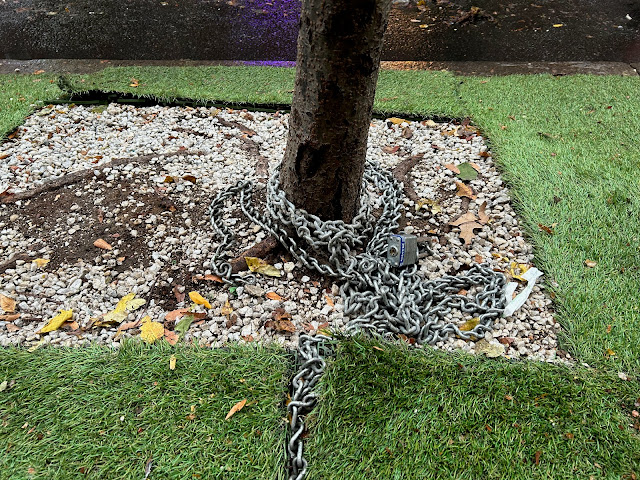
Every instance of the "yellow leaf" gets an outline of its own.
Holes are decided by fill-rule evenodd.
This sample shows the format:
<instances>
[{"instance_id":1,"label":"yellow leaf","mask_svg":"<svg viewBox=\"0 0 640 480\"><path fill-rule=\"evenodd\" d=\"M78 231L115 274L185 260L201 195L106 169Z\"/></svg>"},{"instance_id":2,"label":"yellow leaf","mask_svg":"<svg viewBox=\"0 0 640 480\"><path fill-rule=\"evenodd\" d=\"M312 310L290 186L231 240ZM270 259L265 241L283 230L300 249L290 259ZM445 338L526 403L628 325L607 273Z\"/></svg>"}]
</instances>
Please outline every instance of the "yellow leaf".
<instances>
[{"instance_id":1,"label":"yellow leaf","mask_svg":"<svg viewBox=\"0 0 640 480\"><path fill-rule=\"evenodd\" d=\"M210 309L211 307L210 303L200 294L196 291L193 291L189 292L189 298L195 303L199 305L203 305L206 308Z\"/></svg>"},{"instance_id":2,"label":"yellow leaf","mask_svg":"<svg viewBox=\"0 0 640 480\"><path fill-rule=\"evenodd\" d=\"M38 268L41 268L48 264L50 260L48 259L40 258L38 258L32 261L36 264Z\"/></svg>"},{"instance_id":3,"label":"yellow leaf","mask_svg":"<svg viewBox=\"0 0 640 480\"><path fill-rule=\"evenodd\" d=\"M281 277L281 272L277 269L263 260L259 258L255 257L244 257L248 267L252 272L275 277Z\"/></svg>"},{"instance_id":4,"label":"yellow leaf","mask_svg":"<svg viewBox=\"0 0 640 480\"><path fill-rule=\"evenodd\" d=\"M392 118L388 118L387 121L392 123L393 124L398 125L404 123L412 123L409 121L401 118L393 117Z\"/></svg>"},{"instance_id":5,"label":"yellow leaf","mask_svg":"<svg viewBox=\"0 0 640 480\"><path fill-rule=\"evenodd\" d=\"M457 187L456 196L464 197L465 196L473 200L477 198L473 191L473 189L469 186L461 182L457 181L455 182Z\"/></svg>"},{"instance_id":6,"label":"yellow leaf","mask_svg":"<svg viewBox=\"0 0 640 480\"><path fill-rule=\"evenodd\" d=\"M171 371L175 370L176 366L176 359L175 355L171 355L170 358L169 367Z\"/></svg>"},{"instance_id":7,"label":"yellow leaf","mask_svg":"<svg viewBox=\"0 0 640 480\"><path fill-rule=\"evenodd\" d=\"M147 343L151 344L164 336L164 325L159 322L153 322L149 316L145 316L142 320L141 330L140 334L142 339Z\"/></svg>"},{"instance_id":8,"label":"yellow leaf","mask_svg":"<svg viewBox=\"0 0 640 480\"><path fill-rule=\"evenodd\" d=\"M526 283L528 281L522 276L528 269L529 271L530 266L525 264L520 264L513 262L511 262L509 270L509 272L512 278L519 280ZM520 269L520 274L516 274L516 269Z\"/></svg>"},{"instance_id":9,"label":"yellow leaf","mask_svg":"<svg viewBox=\"0 0 640 480\"><path fill-rule=\"evenodd\" d=\"M607 355L612 356L616 356L616 352L615 351L611 349L607 349L606 351Z\"/></svg>"},{"instance_id":10,"label":"yellow leaf","mask_svg":"<svg viewBox=\"0 0 640 480\"><path fill-rule=\"evenodd\" d=\"M102 319L94 323L94 326L97 327L115 323L121 323L127 316L129 312L135 310L147 302L143 299L135 298L135 293L129 293L129 294L121 298L114 310L105 314Z\"/></svg>"},{"instance_id":11,"label":"yellow leaf","mask_svg":"<svg viewBox=\"0 0 640 480\"><path fill-rule=\"evenodd\" d=\"M557 28L562 27L565 25L563 24L559 23L561 24L554 24L553 27Z\"/></svg>"},{"instance_id":12,"label":"yellow leaf","mask_svg":"<svg viewBox=\"0 0 640 480\"><path fill-rule=\"evenodd\" d=\"M227 420L232 416L243 408L247 402L247 399L243 399L232 407L228 413L225 418L225 420Z\"/></svg>"},{"instance_id":13,"label":"yellow leaf","mask_svg":"<svg viewBox=\"0 0 640 480\"><path fill-rule=\"evenodd\" d=\"M597 265L597 262L590 260L585 260L584 263L586 267L593 268Z\"/></svg>"},{"instance_id":14,"label":"yellow leaf","mask_svg":"<svg viewBox=\"0 0 640 480\"><path fill-rule=\"evenodd\" d=\"M229 301L227 300L224 307L222 307L221 311L221 315L226 316L230 315L233 311Z\"/></svg>"},{"instance_id":15,"label":"yellow leaf","mask_svg":"<svg viewBox=\"0 0 640 480\"><path fill-rule=\"evenodd\" d=\"M73 313L72 309L68 310L61 310L60 313L48 321L46 325L36 333L39 334L50 332L56 330L62 326L66 321L72 318Z\"/></svg>"},{"instance_id":16,"label":"yellow leaf","mask_svg":"<svg viewBox=\"0 0 640 480\"><path fill-rule=\"evenodd\" d=\"M16 303L15 300L10 297L0 294L0 308L5 312L11 313L15 311L15 307Z\"/></svg>"},{"instance_id":17,"label":"yellow leaf","mask_svg":"<svg viewBox=\"0 0 640 480\"><path fill-rule=\"evenodd\" d=\"M459 326L459 330L462 331L470 331L474 329L479 323L480 321L479 316L465 322L461 325Z\"/></svg>"},{"instance_id":18,"label":"yellow leaf","mask_svg":"<svg viewBox=\"0 0 640 480\"><path fill-rule=\"evenodd\" d=\"M442 212L442 208L439 203L433 200L427 199L421 199L416 203L415 208L416 212L425 207L426 206L430 206L431 208L430 209L432 214L436 214Z\"/></svg>"}]
</instances>

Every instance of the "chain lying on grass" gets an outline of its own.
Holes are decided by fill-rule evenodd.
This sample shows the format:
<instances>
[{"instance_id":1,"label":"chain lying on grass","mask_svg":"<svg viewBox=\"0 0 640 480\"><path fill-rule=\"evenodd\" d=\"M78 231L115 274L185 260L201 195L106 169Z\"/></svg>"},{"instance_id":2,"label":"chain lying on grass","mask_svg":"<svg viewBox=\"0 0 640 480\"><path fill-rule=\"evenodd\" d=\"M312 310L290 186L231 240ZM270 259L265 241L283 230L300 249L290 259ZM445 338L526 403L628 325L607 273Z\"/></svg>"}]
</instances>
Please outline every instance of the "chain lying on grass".
<instances>
[{"instance_id":1,"label":"chain lying on grass","mask_svg":"<svg viewBox=\"0 0 640 480\"><path fill-rule=\"evenodd\" d=\"M398 268L391 267L386 257L388 237L396 231L400 217L402 187L391 174L372 162L367 162L365 167L360 210L350 225L340 221L324 221L294 206L279 187L279 169L275 170L267 185L267 201L264 215L251 204L252 181L242 181L217 196L211 204L209 211L212 226L221 239L211 262L213 272L228 283L240 284L253 283L256 279L251 275L232 274L230 264L220 260L233 244L233 233L222 220L221 215L226 200L239 194L241 209L248 218L275 236L297 260L309 268L343 281L340 292L344 302L344 315L351 317L345 328L347 334L363 331L391 338L400 334L413 339L418 344L434 344L452 335L465 339L482 338L504 309L505 276L477 263L463 275L447 276L428 281L419 273L417 265ZM325 364L321 350L330 337L319 335L300 335L298 351L302 363L292 382L292 398L288 406L291 432L287 447L291 463L290 480L301 480L307 472L307 462L303 455L302 435L304 431L304 415L312 409L316 401L315 387L324 371ZM445 318L454 308L480 320L472 330L463 331ZM380 191L382 213L375 219L371 212L370 191ZM483 287L473 298L457 294L462 290L469 291L479 286Z\"/></svg>"}]
</instances>

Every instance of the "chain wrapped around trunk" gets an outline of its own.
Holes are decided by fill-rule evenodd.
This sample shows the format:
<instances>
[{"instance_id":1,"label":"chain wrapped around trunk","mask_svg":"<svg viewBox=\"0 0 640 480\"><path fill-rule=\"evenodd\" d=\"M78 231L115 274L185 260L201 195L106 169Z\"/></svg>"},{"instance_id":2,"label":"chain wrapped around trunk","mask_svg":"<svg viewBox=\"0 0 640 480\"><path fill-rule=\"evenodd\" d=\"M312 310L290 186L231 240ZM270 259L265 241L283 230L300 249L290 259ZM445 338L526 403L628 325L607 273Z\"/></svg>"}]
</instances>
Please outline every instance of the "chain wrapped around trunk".
<instances>
[{"instance_id":1,"label":"chain wrapped around trunk","mask_svg":"<svg viewBox=\"0 0 640 480\"><path fill-rule=\"evenodd\" d=\"M397 230L402 205L403 186L393 178L392 174L371 161L366 161L359 212L350 224L339 221L325 221L294 206L279 187L279 167L275 169L267 184L265 213L261 212L251 204L253 185L251 181L241 181L229 189L218 194L211 204L209 211L212 226L221 239L211 262L212 270L226 282L236 284L254 283L255 276L233 274L230 264L222 260L233 244L233 233L223 221L221 213L228 198L239 195L241 209L248 218L276 237L292 256L307 267L343 282L340 291L344 304L344 315L350 318L345 328L346 333L367 332L390 338L404 335L419 344L434 344L453 335L463 339L480 338L491 328L494 320L501 316L505 305L504 290L506 283L505 276L487 266L476 264L463 274L426 280L415 265L393 268L387 260L387 240ZM300 366L293 380L291 401L287 406L290 418L290 434L287 446L290 463L290 480L302 480L306 474L307 462L303 455L304 415L314 407L316 400L314 389L325 369L323 346L331 339L327 335L303 335L299 339L298 353ZM471 331L461 331L458 326L445 318L454 308L480 321ZM377 217L372 214L372 196L375 192L379 195L381 212ZM473 296L459 295L460 290L475 291Z\"/></svg>"}]
</instances>

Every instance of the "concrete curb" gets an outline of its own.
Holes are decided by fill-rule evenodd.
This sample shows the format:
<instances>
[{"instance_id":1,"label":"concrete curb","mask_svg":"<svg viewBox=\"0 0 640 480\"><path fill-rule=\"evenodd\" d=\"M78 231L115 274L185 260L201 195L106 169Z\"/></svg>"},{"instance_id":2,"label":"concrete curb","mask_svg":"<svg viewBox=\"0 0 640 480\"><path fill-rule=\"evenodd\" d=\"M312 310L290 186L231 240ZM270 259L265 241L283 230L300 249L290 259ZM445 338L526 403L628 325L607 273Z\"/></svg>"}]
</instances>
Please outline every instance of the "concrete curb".
<instances>
[{"instance_id":1,"label":"concrete curb","mask_svg":"<svg viewBox=\"0 0 640 480\"><path fill-rule=\"evenodd\" d=\"M440 71L445 70L460 75L495 76L518 74L549 74L558 76L578 74L639 76L640 64L629 64L621 62L487 62L483 61L473 62L438 62L412 61L394 62L386 61L381 63L382 68L388 70L425 70ZM48 73L65 74L81 74L94 73L108 67L129 66L245 66L255 65L281 67L294 67L296 62L261 62L239 61L204 61L182 60L177 61L73 59L5 60L0 60L0 74L18 73L29 74L42 70Z\"/></svg>"}]
</instances>

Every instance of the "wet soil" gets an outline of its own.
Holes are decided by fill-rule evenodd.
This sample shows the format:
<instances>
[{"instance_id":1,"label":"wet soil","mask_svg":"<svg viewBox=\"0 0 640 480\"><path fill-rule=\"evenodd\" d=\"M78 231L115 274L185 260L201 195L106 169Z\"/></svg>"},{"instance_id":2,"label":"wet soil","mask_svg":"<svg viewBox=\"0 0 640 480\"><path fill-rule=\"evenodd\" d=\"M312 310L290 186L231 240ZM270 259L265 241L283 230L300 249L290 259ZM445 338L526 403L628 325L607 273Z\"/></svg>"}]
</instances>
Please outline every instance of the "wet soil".
<instances>
[{"instance_id":1,"label":"wet soil","mask_svg":"<svg viewBox=\"0 0 640 480\"><path fill-rule=\"evenodd\" d=\"M0 5L0 58L11 59L81 58L135 60L179 60L183 59L215 61L236 60L253 61L279 65L284 61L295 61L300 0L170 0L126 0L115 2L108 0L1 0ZM419 6L415 0L405 1L396 1L391 14L382 57L388 61L611 61L631 63L640 62L640 0L551 0L502 2L498 0L426 0Z\"/></svg>"}]
</instances>

